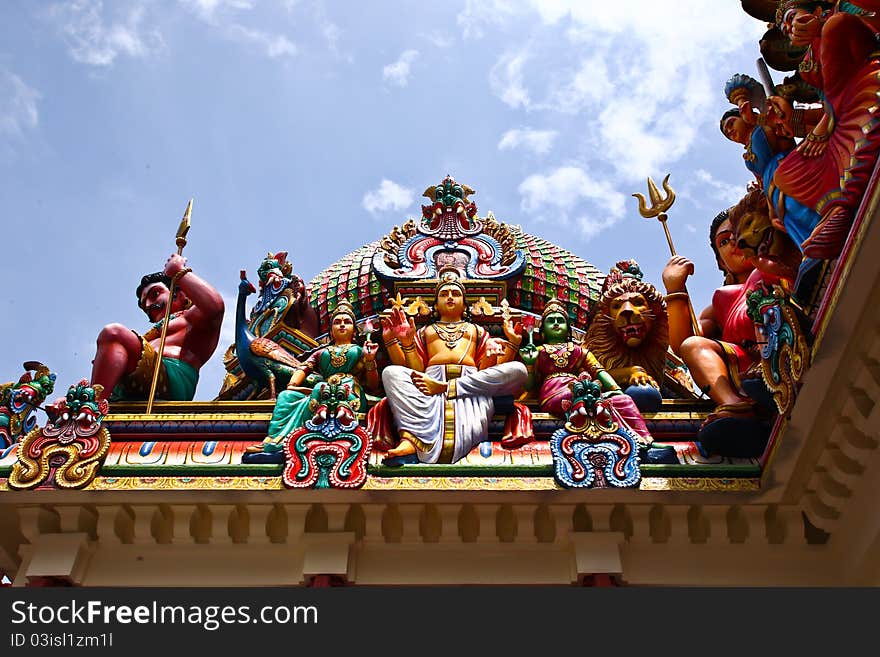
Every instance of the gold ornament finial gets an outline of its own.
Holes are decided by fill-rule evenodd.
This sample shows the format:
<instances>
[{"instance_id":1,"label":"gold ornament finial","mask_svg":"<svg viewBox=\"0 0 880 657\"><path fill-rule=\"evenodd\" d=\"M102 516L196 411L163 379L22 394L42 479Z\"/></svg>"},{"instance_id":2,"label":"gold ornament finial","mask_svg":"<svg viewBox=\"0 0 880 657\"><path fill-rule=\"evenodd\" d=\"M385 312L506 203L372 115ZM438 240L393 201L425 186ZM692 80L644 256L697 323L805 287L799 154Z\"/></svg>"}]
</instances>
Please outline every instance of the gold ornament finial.
<instances>
[{"instance_id":1,"label":"gold ornament finial","mask_svg":"<svg viewBox=\"0 0 880 657\"><path fill-rule=\"evenodd\" d=\"M665 213L670 209L676 198L674 191L668 183L671 174L667 174L664 179L662 185L666 195L662 196L659 190L651 177L647 178L649 197L651 201L651 207L647 206L646 199L642 194L635 193L631 195L639 200L639 212L644 218L665 217Z\"/></svg>"}]
</instances>

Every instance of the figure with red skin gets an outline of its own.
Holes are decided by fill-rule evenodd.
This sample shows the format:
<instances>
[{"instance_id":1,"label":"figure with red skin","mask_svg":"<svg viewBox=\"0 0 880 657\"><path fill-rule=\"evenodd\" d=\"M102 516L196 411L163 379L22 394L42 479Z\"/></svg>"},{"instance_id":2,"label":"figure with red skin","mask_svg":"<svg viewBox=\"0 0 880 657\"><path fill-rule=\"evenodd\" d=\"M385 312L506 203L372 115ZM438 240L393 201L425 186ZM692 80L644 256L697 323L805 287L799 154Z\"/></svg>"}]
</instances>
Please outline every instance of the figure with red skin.
<instances>
[{"instance_id":1,"label":"figure with red skin","mask_svg":"<svg viewBox=\"0 0 880 657\"><path fill-rule=\"evenodd\" d=\"M100 397L114 400L146 400L149 394L156 358L161 358L155 399L184 401L193 399L200 369L212 355L218 343L224 311L224 303L218 291L188 268L184 257L173 253L166 262L163 271L144 276L136 292L139 306L154 325L142 335L120 324L111 324L104 327L97 338L97 349L90 382L104 386ZM158 354L166 307L171 302L171 313L163 353ZM174 297L169 299L172 280L175 288Z\"/></svg>"},{"instance_id":2,"label":"figure with red skin","mask_svg":"<svg viewBox=\"0 0 880 657\"><path fill-rule=\"evenodd\" d=\"M682 255L672 256L661 276L667 291L667 308L670 332L670 346L683 359L695 381L717 405L715 411L708 416L707 423L726 417L753 419L757 417L757 404L741 391L741 379L759 365L760 357L755 338L755 327L747 312L747 294L767 278L738 248L730 219L726 210L716 217L710 228L711 243L720 268L725 274L725 284L716 290L711 303L699 316L701 335L694 335L687 302L686 281L694 272L694 264Z\"/></svg>"},{"instance_id":3,"label":"figure with red skin","mask_svg":"<svg viewBox=\"0 0 880 657\"><path fill-rule=\"evenodd\" d=\"M779 164L773 179L784 194L797 198L820 214L822 219L803 243L804 255L827 260L838 256L843 246L880 150L880 106L877 101L880 94L880 58L877 54L877 16L870 13L879 8L877 0L866 0L856 3L864 11L860 16L850 12L853 3L828 3L805 0L789 0L780 4L776 23L793 45L808 47L798 70L802 79L820 91L825 111L821 118L803 142Z\"/></svg>"}]
</instances>

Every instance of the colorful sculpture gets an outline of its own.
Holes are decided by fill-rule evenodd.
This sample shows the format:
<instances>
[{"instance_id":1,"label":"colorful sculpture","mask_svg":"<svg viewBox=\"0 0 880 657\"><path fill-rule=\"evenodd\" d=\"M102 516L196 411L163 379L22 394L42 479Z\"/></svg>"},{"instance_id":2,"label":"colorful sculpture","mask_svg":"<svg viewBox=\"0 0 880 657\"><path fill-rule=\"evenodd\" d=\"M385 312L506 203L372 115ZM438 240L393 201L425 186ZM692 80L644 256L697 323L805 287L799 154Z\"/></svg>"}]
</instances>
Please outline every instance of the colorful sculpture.
<instances>
[{"instance_id":1,"label":"colorful sculpture","mask_svg":"<svg viewBox=\"0 0 880 657\"><path fill-rule=\"evenodd\" d=\"M772 393L780 415L787 418L792 410L796 396L809 365L811 353L808 338L809 332L804 330L805 320L799 310L791 304L788 295L781 286L760 286L748 294L747 303L749 317L758 327L759 336L763 337L761 351L763 380Z\"/></svg>"},{"instance_id":2,"label":"colorful sculpture","mask_svg":"<svg viewBox=\"0 0 880 657\"><path fill-rule=\"evenodd\" d=\"M736 74L725 85L725 96L739 108L726 112L722 117L720 126L723 134L730 140L741 144L745 147L744 160L747 169L753 173L760 184L772 212L771 217L776 227L788 233L798 246L805 242L821 219L810 199L802 194L783 192L776 177L777 170L785 159L794 151L795 143L790 134L781 134L792 130L774 130L771 123L772 110L766 110L762 116L753 111L753 102L766 103L761 85L748 75Z\"/></svg>"},{"instance_id":3,"label":"colorful sculpture","mask_svg":"<svg viewBox=\"0 0 880 657\"><path fill-rule=\"evenodd\" d=\"M274 254L268 253L257 270L259 281L259 296L250 314L248 325L251 332L258 337L265 337L282 320L292 328L301 330L307 335L314 337L318 335L318 316L309 303L308 295L304 283L300 277L294 274L286 250Z\"/></svg>"},{"instance_id":4,"label":"colorful sculpture","mask_svg":"<svg viewBox=\"0 0 880 657\"><path fill-rule=\"evenodd\" d=\"M763 192L759 188L749 192L734 206L729 210L729 216L737 247L758 270L770 276L786 280L793 284L796 279L802 259L799 249L786 232L778 229L773 224Z\"/></svg>"},{"instance_id":5,"label":"colorful sculpture","mask_svg":"<svg viewBox=\"0 0 880 657\"><path fill-rule=\"evenodd\" d=\"M880 106L877 101L880 90L880 57L877 52L877 11L880 7L876 0L831 3L808 0L788 0L780 3L776 13L776 24L795 46L807 48L799 68L800 78L820 91L825 111L801 145L780 163L774 179L782 193L799 199L821 215L821 221L802 244L805 256L822 259L829 259L839 256L880 150Z\"/></svg>"},{"instance_id":6,"label":"colorful sculpture","mask_svg":"<svg viewBox=\"0 0 880 657\"><path fill-rule=\"evenodd\" d=\"M710 227L710 242L721 270L725 274L724 285L715 291L711 305L700 314L699 321L702 335L695 335L688 308L688 297L685 287L686 280L694 271L693 263L683 256L672 256L663 272L672 349L682 357L695 381L717 405L706 421L700 435L700 441L706 450L733 456L752 456L761 452L768 436L759 417L759 404L742 390L743 379L758 376L760 361L754 325L747 312L747 294L757 288L765 277L737 247L728 211L716 215Z\"/></svg>"},{"instance_id":7,"label":"colorful sculpture","mask_svg":"<svg viewBox=\"0 0 880 657\"><path fill-rule=\"evenodd\" d=\"M395 306L388 317L382 319L383 339L392 364L382 371L382 381L401 442L387 451L390 458L407 457L425 463L453 463L464 457L478 444L488 438L488 423L494 413L493 397L520 393L527 377L526 366L513 360L522 337L508 318L502 327L507 341L492 337L481 327L465 319L465 288L457 268L442 268L435 290L434 304L437 320L417 330L412 318L408 318L400 306Z\"/></svg>"},{"instance_id":8,"label":"colorful sculpture","mask_svg":"<svg viewBox=\"0 0 880 657\"><path fill-rule=\"evenodd\" d=\"M620 386L590 350L570 339L570 330L564 304L550 301L543 312L540 330L543 344L536 346L531 343L520 349L520 356L527 369L526 389L536 394L541 411L563 418L572 402L572 386L577 380L595 380L608 397L606 401L627 424L636 431L639 446L645 454L654 441L632 397L622 394ZM662 450L665 457L670 462L676 462L674 450ZM661 458L660 450L654 450L653 457Z\"/></svg>"},{"instance_id":9,"label":"colorful sculpture","mask_svg":"<svg viewBox=\"0 0 880 657\"><path fill-rule=\"evenodd\" d=\"M299 361L275 342L267 338L257 337L249 330L245 315L246 297L257 291L247 279L245 270L241 270L236 312L235 337L236 354L242 369L247 376L259 385L268 386L270 397L275 400L277 384L286 385L291 378L295 370L302 365Z\"/></svg>"},{"instance_id":10,"label":"colorful sculpture","mask_svg":"<svg viewBox=\"0 0 880 657\"><path fill-rule=\"evenodd\" d=\"M304 425L314 413L318 385L311 390L302 387L308 376L319 375L324 381L349 391L351 398L347 400L347 406L357 412L366 412L365 388L373 392L378 392L379 377L375 360L379 345L368 340L361 346L354 343L356 332L354 308L349 304L344 302L338 305L331 317L330 344L317 350L296 368L290 379L288 389L278 396L267 436L262 443L248 449L248 454L280 452L285 437Z\"/></svg>"},{"instance_id":11,"label":"colorful sculpture","mask_svg":"<svg viewBox=\"0 0 880 657\"><path fill-rule=\"evenodd\" d=\"M658 411L661 400L660 387L664 377L664 369L669 340L669 329L665 303L662 296L655 286L642 280L643 276L636 260L619 261L605 279L600 299L584 340L590 351L604 365L617 384L633 397L641 411Z\"/></svg>"},{"instance_id":12,"label":"colorful sculpture","mask_svg":"<svg viewBox=\"0 0 880 657\"><path fill-rule=\"evenodd\" d=\"M111 324L103 328L97 339L97 350L92 371L92 382L100 387L102 397L114 400L144 400L148 397L156 360L161 359L155 398L169 400L193 400L200 369L215 351L219 339L224 309L222 297L212 286L192 272L183 256L172 254L168 259L162 272L144 275L136 291L139 306L154 324L143 336L120 324ZM166 307L170 301L171 311L163 353L157 353ZM173 298L169 300L169 290L173 280L176 288Z\"/></svg>"},{"instance_id":13,"label":"colorful sculpture","mask_svg":"<svg viewBox=\"0 0 880 657\"><path fill-rule=\"evenodd\" d=\"M13 466L8 482L10 487L16 489L31 489L44 485L49 485L59 488L83 488L93 480L102 461L110 446L110 433L101 423L108 410L108 401L102 397L101 386L84 380L70 387L66 396L47 408L50 422L44 427L32 430L21 441L18 448L18 459Z\"/></svg>"},{"instance_id":14,"label":"colorful sculpture","mask_svg":"<svg viewBox=\"0 0 880 657\"><path fill-rule=\"evenodd\" d=\"M36 426L37 420L34 412L53 391L56 377L46 366L37 361L28 361L23 364L25 371L18 381L0 385L0 451L5 450Z\"/></svg>"},{"instance_id":15,"label":"colorful sculpture","mask_svg":"<svg viewBox=\"0 0 880 657\"><path fill-rule=\"evenodd\" d=\"M305 421L305 425L296 430L284 441L285 467L282 475L285 486L292 488L357 488L364 485L367 475L367 462L370 450L370 441L367 433L358 423L356 402L358 398L351 386L354 379L347 377L333 382L322 381L316 385L308 403L313 416Z\"/></svg>"},{"instance_id":16,"label":"colorful sculpture","mask_svg":"<svg viewBox=\"0 0 880 657\"><path fill-rule=\"evenodd\" d=\"M383 240L373 259L373 269L383 279L416 280L436 277L443 266L452 266L473 279L504 279L521 273L525 266L524 256L515 246L515 240L508 227L496 222L493 216L482 221L476 216L477 208L468 196L475 191L466 185L459 184L449 175L441 183L427 188L423 194L433 202L422 207L423 217L418 226L411 220L401 229L396 228Z\"/></svg>"},{"instance_id":17,"label":"colorful sculpture","mask_svg":"<svg viewBox=\"0 0 880 657\"><path fill-rule=\"evenodd\" d=\"M568 412L565 425L554 433L550 439L556 481L564 488L638 487L641 477L638 452L639 433L629 426L612 404L603 396L601 386L585 374L569 384L570 398L564 402Z\"/></svg>"}]
</instances>

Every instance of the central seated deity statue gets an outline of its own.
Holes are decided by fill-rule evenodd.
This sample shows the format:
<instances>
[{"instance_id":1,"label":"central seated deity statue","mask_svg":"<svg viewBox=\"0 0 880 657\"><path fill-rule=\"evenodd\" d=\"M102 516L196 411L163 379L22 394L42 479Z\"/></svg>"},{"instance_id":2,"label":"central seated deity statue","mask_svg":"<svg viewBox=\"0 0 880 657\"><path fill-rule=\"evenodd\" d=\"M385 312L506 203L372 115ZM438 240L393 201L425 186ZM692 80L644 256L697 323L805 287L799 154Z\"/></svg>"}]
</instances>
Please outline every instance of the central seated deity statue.
<instances>
[{"instance_id":1,"label":"central seated deity statue","mask_svg":"<svg viewBox=\"0 0 880 657\"><path fill-rule=\"evenodd\" d=\"M494 413L493 397L514 395L522 391L528 376L524 363L514 361L522 336L510 319L505 319L503 329L507 340L491 337L486 330L466 319L465 287L456 268L442 267L434 298L435 322L418 329L399 306L393 307L390 316L382 319L383 338L392 364L382 371L382 380L401 442L386 454L390 457L403 457L415 454L421 463L454 463L468 455L475 446L488 438L489 423Z\"/></svg>"}]
</instances>

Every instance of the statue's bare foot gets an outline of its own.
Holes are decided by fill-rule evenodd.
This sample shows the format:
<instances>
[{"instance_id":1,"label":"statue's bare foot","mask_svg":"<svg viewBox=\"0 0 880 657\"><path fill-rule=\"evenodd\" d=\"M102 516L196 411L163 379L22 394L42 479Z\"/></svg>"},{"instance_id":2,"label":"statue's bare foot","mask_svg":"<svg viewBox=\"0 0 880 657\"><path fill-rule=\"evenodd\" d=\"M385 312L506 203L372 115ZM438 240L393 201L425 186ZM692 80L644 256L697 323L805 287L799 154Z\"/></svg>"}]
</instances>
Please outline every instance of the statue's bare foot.
<instances>
[{"instance_id":1,"label":"statue's bare foot","mask_svg":"<svg viewBox=\"0 0 880 657\"><path fill-rule=\"evenodd\" d=\"M446 392L448 388L448 383L434 379L421 372L412 371L411 378L414 384L423 394L429 396L441 394Z\"/></svg>"},{"instance_id":2,"label":"statue's bare foot","mask_svg":"<svg viewBox=\"0 0 880 657\"><path fill-rule=\"evenodd\" d=\"M408 440L404 439L401 439L400 443L395 447L386 452L386 458L391 457L397 457L410 455L416 453L416 448L414 444Z\"/></svg>"},{"instance_id":3,"label":"statue's bare foot","mask_svg":"<svg viewBox=\"0 0 880 657\"><path fill-rule=\"evenodd\" d=\"M263 442L250 446L245 449L245 453L261 453L264 451L263 446Z\"/></svg>"}]
</instances>

